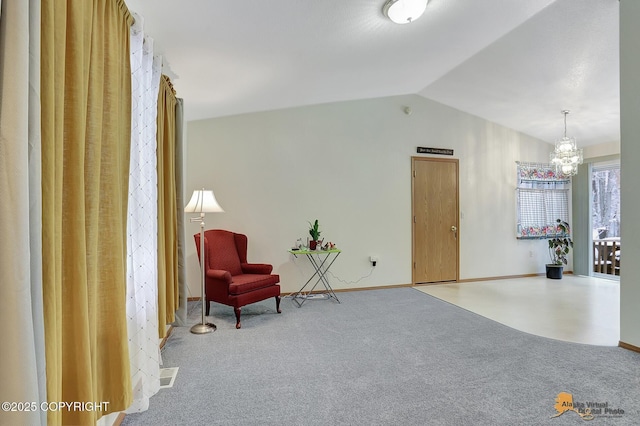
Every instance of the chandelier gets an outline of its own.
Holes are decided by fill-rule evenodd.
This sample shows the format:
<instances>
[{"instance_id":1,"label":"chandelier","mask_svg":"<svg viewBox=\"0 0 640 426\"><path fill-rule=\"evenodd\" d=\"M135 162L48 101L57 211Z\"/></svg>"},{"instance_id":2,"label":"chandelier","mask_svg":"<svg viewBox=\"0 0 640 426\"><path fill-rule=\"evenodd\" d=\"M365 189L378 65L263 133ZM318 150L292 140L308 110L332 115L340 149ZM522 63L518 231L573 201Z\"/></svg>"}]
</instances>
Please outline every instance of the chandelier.
<instances>
[{"instance_id":1,"label":"chandelier","mask_svg":"<svg viewBox=\"0 0 640 426\"><path fill-rule=\"evenodd\" d=\"M564 134L563 138L557 141L555 145L555 150L550 155L551 163L556 166L556 171L568 176L576 175L578 171L578 165L583 164L583 150L577 148L576 139L567 137L566 124L566 118L569 113L569 110L563 110L564 118Z\"/></svg>"}]
</instances>

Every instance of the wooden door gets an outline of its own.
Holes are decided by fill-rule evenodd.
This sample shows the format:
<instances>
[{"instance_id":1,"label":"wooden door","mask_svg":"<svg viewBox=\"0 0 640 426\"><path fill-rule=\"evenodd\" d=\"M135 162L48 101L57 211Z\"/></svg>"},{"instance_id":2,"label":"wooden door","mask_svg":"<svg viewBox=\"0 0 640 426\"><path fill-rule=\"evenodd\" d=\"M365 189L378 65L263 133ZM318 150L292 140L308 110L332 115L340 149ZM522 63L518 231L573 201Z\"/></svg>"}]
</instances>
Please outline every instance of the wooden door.
<instances>
[{"instance_id":1,"label":"wooden door","mask_svg":"<svg viewBox=\"0 0 640 426\"><path fill-rule=\"evenodd\" d=\"M452 281L458 281L459 261L458 184L458 160L421 157L413 157L412 162L412 168L413 244L413 283L430 283Z\"/></svg>"}]
</instances>

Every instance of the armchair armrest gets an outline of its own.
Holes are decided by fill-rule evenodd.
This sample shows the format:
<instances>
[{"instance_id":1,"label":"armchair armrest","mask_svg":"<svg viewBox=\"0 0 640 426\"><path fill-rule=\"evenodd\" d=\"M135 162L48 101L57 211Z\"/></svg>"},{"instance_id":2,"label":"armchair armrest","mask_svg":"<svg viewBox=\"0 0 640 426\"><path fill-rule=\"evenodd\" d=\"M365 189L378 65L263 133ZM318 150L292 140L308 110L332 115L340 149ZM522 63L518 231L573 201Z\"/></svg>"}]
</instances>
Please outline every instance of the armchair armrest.
<instances>
[{"instance_id":1,"label":"armchair armrest","mask_svg":"<svg viewBox=\"0 0 640 426\"><path fill-rule=\"evenodd\" d=\"M261 274L266 275L271 274L272 270L273 270L273 266L269 264L260 264L246 263L242 263L241 266L243 273L250 274Z\"/></svg>"},{"instance_id":2,"label":"armchair armrest","mask_svg":"<svg viewBox=\"0 0 640 426\"><path fill-rule=\"evenodd\" d=\"M232 277L230 273L230 272L223 270L218 270L210 269L206 271L206 277L225 282L228 284L232 282Z\"/></svg>"}]
</instances>

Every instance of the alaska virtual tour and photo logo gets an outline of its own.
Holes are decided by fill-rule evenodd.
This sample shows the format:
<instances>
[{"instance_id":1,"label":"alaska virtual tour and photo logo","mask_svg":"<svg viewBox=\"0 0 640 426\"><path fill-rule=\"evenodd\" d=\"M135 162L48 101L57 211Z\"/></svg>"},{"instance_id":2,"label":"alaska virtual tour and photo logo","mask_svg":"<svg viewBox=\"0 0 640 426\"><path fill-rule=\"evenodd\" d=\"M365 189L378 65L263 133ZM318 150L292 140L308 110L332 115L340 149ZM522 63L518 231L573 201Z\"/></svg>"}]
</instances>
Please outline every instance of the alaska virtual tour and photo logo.
<instances>
[{"instance_id":1,"label":"alaska virtual tour and photo logo","mask_svg":"<svg viewBox=\"0 0 640 426\"><path fill-rule=\"evenodd\" d=\"M624 414L624 410L620 408L614 408L607 402L593 402L595 401L582 402L574 401L572 393L562 392L556 396L554 407L557 413L550 418L554 418L564 414L569 411L574 412L580 416L584 420L592 420L597 417L622 417Z\"/></svg>"}]
</instances>

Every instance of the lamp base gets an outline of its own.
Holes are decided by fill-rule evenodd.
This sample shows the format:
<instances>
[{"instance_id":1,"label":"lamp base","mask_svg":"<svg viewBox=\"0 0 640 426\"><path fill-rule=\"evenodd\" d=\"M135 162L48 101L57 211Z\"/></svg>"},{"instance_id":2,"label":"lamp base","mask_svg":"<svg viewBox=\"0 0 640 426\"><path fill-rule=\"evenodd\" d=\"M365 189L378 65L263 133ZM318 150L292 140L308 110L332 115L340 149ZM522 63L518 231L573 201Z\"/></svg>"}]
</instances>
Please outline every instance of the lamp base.
<instances>
[{"instance_id":1,"label":"lamp base","mask_svg":"<svg viewBox=\"0 0 640 426\"><path fill-rule=\"evenodd\" d=\"M200 323L191 327L190 332L196 334L204 334L212 332L216 330L217 328L214 324L210 323Z\"/></svg>"}]
</instances>

